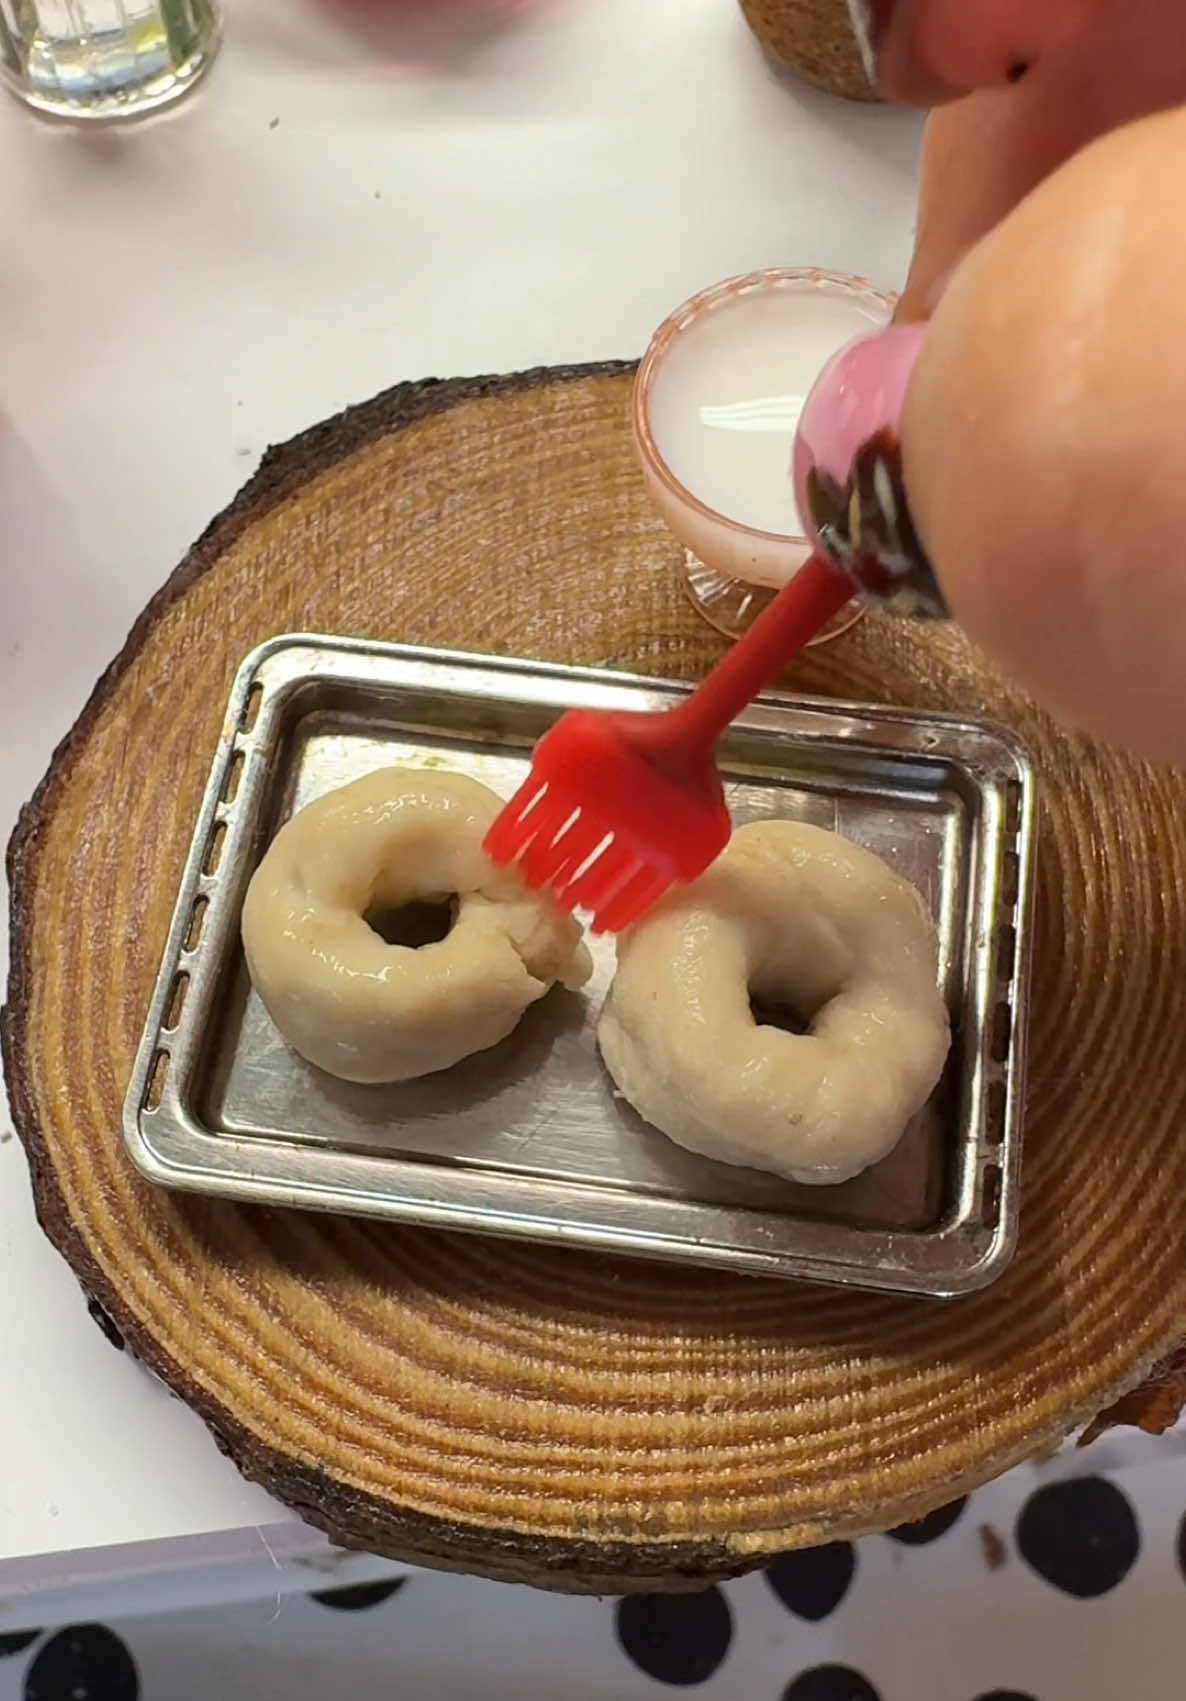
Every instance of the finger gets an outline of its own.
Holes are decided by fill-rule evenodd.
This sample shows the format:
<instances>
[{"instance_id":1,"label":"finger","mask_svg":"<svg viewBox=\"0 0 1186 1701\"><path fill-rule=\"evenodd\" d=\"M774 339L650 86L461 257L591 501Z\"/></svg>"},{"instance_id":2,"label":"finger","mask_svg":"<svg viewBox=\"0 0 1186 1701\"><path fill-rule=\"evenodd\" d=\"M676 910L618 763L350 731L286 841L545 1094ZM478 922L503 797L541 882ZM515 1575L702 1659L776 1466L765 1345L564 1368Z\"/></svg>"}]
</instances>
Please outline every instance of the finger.
<instances>
[{"instance_id":1,"label":"finger","mask_svg":"<svg viewBox=\"0 0 1186 1701\"><path fill-rule=\"evenodd\" d=\"M1001 220L1049 169L1045 158L1034 158L1025 115L1017 110L1018 89L977 95L937 111L927 123L920 165L918 224L910 267L896 315L903 322L929 317L953 268L974 243Z\"/></svg>"},{"instance_id":2,"label":"finger","mask_svg":"<svg viewBox=\"0 0 1186 1701\"><path fill-rule=\"evenodd\" d=\"M1033 188L1089 142L1122 124L1186 100L1186 8L1163 0L1128 0L1092 11L1081 33L1050 48L1018 86L985 90L936 112L928 123L922 154L917 242L898 316L909 321L932 312L948 276L965 253Z\"/></svg>"},{"instance_id":3,"label":"finger","mask_svg":"<svg viewBox=\"0 0 1186 1701\"><path fill-rule=\"evenodd\" d=\"M873 76L888 99L929 107L977 90L1000 86L1015 79L1070 36L1088 26L1092 14L1100 11L1114 0L954 0L851 0L850 9Z\"/></svg>"},{"instance_id":4,"label":"finger","mask_svg":"<svg viewBox=\"0 0 1186 1701\"><path fill-rule=\"evenodd\" d=\"M1087 729L1148 755L1186 764L1186 485L1180 461L1186 405L1186 108L1113 132L1054 173L963 260L937 308L908 390L902 424L902 448L914 519L953 611L972 637L1053 710Z\"/></svg>"}]
</instances>

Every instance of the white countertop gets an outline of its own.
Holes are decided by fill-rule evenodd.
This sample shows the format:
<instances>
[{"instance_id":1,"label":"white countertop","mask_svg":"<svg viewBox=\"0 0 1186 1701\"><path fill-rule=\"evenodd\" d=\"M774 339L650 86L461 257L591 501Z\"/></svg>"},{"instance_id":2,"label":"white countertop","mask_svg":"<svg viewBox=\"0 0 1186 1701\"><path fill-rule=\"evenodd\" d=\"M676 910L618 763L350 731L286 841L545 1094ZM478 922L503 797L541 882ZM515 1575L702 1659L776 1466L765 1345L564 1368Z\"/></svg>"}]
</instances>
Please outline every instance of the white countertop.
<instances>
[{"instance_id":1,"label":"white countertop","mask_svg":"<svg viewBox=\"0 0 1186 1701\"><path fill-rule=\"evenodd\" d=\"M917 118L833 101L773 76L729 0L229 0L227 42L205 89L173 117L121 132L46 127L0 96L0 504L5 544L0 576L0 830L4 835L142 604L253 469L266 446L399 380L640 354L654 325L683 297L720 277L765 264L821 264L899 284L909 251ZM109 1344L89 1317L73 1277L35 1227L22 1151L0 1126L0 1590L133 1569L130 1544L175 1542L155 1555L245 1553L295 1522L218 1455L198 1420Z\"/></svg>"}]
</instances>

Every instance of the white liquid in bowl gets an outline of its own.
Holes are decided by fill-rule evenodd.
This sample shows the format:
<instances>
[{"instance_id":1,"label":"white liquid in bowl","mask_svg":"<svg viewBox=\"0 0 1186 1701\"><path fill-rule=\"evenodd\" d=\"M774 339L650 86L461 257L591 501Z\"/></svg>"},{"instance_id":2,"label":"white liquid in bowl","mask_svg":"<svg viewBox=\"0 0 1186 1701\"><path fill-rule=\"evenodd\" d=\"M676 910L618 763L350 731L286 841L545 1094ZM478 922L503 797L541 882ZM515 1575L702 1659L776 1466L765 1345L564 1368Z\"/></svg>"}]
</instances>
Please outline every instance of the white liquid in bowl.
<instances>
[{"instance_id":1,"label":"white liquid in bowl","mask_svg":"<svg viewBox=\"0 0 1186 1701\"><path fill-rule=\"evenodd\" d=\"M791 457L798 418L815 378L832 354L856 337L886 323L888 309L874 297L805 281L746 289L696 315L672 339L652 378L648 413L653 444L674 478L706 507L740 525L796 539L804 535L792 487Z\"/></svg>"}]
</instances>

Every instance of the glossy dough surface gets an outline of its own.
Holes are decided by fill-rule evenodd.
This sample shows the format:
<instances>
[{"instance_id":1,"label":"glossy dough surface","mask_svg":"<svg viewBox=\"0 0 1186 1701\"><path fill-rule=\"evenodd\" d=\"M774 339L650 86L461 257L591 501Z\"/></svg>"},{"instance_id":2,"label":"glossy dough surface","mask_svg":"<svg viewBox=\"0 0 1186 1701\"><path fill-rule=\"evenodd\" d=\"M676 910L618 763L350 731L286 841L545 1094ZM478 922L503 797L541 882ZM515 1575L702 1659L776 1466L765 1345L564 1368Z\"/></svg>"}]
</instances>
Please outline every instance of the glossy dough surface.
<instances>
[{"instance_id":1,"label":"glossy dough surface","mask_svg":"<svg viewBox=\"0 0 1186 1701\"><path fill-rule=\"evenodd\" d=\"M716 1160L767 1170L804 1183L834 1183L849 1179L888 1154L938 1082L950 1044L949 1018L939 987L937 931L918 891L877 857L832 832L793 822L771 821L741 826L720 859L696 883L668 897L618 942L618 969L598 1027L602 1055L617 1086L643 1117L679 1144ZM790 1006L810 1027L802 1036L757 1024L750 998Z\"/></svg>"},{"instance_id":2,"label":"glossy dough surface","mask_svg":"<svg viewBox=\"0 0 1186 1701\"><path fill-rule=\"evenodd\" d=\"M242 914L242 935L251 978L279 1032L304 1058L332 1075L356 1082L393 1082L440 1071L508 1036L526 1008L558 981L575 988L585 983L592 966L578 925L545 899L530 893L516 875L497 870L481 850L483 836L502 806L502 799L468 776L388 767L314 800L281 827L250 883ZM455 920L445 939L415 948L387 943L365 919L407 904L455 899Z\"/></svg>"}]
</instances>

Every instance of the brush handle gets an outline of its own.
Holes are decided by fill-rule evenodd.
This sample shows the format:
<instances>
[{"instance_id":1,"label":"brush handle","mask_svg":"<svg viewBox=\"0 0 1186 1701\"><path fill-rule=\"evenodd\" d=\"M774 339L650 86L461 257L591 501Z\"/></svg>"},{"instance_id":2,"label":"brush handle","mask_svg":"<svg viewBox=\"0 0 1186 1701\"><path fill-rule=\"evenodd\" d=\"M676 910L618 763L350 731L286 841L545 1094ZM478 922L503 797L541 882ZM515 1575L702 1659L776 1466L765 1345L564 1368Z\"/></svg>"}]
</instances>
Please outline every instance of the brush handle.
<instances>
[{"instance_id":1,"label":"brush handle","mask_svg":"<svg viewBox=\"0 0 1186 1701\"><path fill-rule=\"evenodd\" d=\"M763 688L786 667L856 591L852 579L820 555L813 555L788 583L695 691L669 714L685 740L710 752L726 728Z\"/></svg>"}]
</instances>

